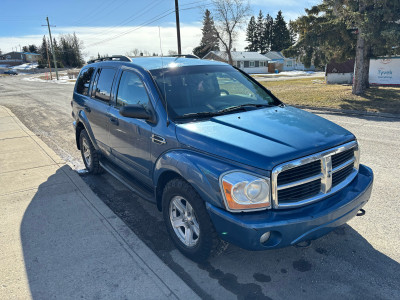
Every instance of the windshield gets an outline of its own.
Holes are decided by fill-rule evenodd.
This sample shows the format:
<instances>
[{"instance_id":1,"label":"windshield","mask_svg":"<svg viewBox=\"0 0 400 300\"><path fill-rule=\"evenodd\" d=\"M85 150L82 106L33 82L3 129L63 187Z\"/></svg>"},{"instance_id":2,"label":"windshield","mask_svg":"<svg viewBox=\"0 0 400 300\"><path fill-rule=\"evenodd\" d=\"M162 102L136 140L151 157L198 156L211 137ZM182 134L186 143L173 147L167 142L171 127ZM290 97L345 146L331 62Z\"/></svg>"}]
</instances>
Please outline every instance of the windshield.
<instances>
[{"instance_id":1,"label":"windshield","mask_svg":"<svg viewBox=\"0 0 400 300\"><path fill-rule=\"evenodd\" d=\"M253 109L260 107L279 104L279 101L274 99L266 90L237 70L229 66L217 66L189 66L154 70L150 71L154 78L158 86L168 105L168 113L174 118L178 118L183 116L204 115L202 116L232 112L237 108L242 108L247 105Z\"/></svg>"}]
</instances>

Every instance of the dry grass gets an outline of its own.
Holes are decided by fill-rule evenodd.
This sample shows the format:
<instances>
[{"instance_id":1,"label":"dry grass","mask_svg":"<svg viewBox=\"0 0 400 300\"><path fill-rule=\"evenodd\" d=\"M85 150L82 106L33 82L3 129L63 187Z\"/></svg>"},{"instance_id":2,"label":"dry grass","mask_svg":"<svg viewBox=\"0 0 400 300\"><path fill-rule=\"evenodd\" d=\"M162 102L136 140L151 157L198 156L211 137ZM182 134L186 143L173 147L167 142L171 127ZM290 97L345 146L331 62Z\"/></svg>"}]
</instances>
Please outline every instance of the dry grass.
<instances>
[{"instance_id":1,"label":"dry grass","mask_svg":"<svg viewBox=\"0 0 400 300\"><path fill-rule=\"evenodd\" d=\"M400 114L400 87L378 87L374 86L367 90L366 94L362 96L356 96L351 93L352 86L348 85L328 85L324 82L324 78L314 78L297 79L274 81L260 82L269 89L280 99L284 102L291 105L297 105L317 107L323 107L354 110L377 112Z\"/></svg>"}]
</instances>

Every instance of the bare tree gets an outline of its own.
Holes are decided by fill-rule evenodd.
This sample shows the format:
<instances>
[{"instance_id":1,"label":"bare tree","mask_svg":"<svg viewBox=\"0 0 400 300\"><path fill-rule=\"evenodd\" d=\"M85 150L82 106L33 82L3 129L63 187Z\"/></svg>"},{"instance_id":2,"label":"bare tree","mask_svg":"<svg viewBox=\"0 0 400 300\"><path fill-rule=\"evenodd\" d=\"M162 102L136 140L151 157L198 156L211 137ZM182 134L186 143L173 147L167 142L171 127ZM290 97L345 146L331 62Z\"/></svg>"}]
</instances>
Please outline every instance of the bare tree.
<instances>
[{"instance_id":1,"label":"bare tree","mask_svg":"<svg viewBox=\"0 0 400 300\"><path fill-rule=\"evenodd\" d=\"M250 13L250 8L249 4L247 0L212 0L215 10L214 14L216 23L216 30L217 36L226 52L228 57L229 64L233 64L233 61L231 53L234 41L237 36L237 29L243 26L246 20Z\"/></svg>"},{"instance_id":2,"label":"bare tree","mask_svg":"<svg viewBox=\"0 0 400 300\"><path fill-rule=\"evenodd\" d=\"M125 53L126 56L151 56L151 53L149 51L145 50L141 50L137 48L134 49Z\"/></svg>"},{"instance_id":3,"label":"bare tree","mask_svg":"<svg viewBox=\"0 0 400 300\"><path fill-rule=\"evenodd\" d=\"M174 50L168 50L168 55L170 56L179 54L178 53L178 52Z\"/></svg>"}]
</instances>

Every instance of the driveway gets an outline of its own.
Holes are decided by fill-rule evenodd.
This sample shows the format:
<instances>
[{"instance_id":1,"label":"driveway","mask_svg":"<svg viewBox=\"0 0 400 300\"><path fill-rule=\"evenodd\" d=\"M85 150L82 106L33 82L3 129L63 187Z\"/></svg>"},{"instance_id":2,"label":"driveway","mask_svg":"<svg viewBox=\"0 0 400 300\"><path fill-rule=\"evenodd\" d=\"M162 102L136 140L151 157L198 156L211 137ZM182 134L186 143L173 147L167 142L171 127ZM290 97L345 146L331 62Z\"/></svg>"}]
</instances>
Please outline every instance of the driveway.
<instances>
[{"instance_id":1,"label":"driveway","mask_svg":"<svg viewBox=\"0 0 400 300\"><path fill-rule=\"evenodd\" d=\"M207 264L201 265L191 262L179 253L168 238L162 218L155 206L137 197L111 176L107 174L96 176L85 174L80 175L92 189L145 243L201 297L207 299L296 299L300 298L317 299L325 298L330 299L394 299L400 297L400 234L399 218L400 208L400 119L341 115L324 113L320 115L337 123L353 132L358 138L361 148L361 162L371 167L375 173L374 189L369 203L365 206L366 216L358 217L326 236L313 242L308 248L299 248L291 247L277 250L260 252L249 252L230 245L224 253L211 259ZM79 153L76 149L70 107L73 85L61 85L48 83L23 81L20 77L0 77L0 104L9 108L31 130L35 133L50 147L77 170L84 168Z\"/></svg>"}]
</instances>

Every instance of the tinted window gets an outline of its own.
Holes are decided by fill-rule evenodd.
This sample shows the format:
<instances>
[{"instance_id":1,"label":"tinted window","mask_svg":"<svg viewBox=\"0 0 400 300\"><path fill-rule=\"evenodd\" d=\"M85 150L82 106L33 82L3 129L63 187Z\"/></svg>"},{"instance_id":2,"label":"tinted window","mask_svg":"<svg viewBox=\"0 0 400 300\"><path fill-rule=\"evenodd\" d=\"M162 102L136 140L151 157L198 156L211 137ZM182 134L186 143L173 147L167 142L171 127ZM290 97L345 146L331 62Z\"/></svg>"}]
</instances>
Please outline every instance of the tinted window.
<instances>
[{"instance_id":1,"label":"tinted window","mask_svg":"<svg viewBox=\"0 0 400 300\"><path fill-rule=\"evenodd\" d=\"M114 77L116 70L114 69L107 69L109 68L100 70L100 74L98 78L94 95L95 98L106 102L110 101L111 89Z\"/></svg>"},{"instance_id":2,"label":"tinted window","mask_svg":"<svg viewBox=\"0 0 400 300\"><path fill-rule=\"evenodd\" d=\"M117 98L117 106L134 105L142 105L147 107L149 100L145 87L142 81L135 73L126 71L122 74L118 89Z\"/></svg>"},{"instance_id":3,"label":"tinted window","mask_svg":"<svg viewBox=\"0 0 400 300\"><path fill-rule=\"evenodd\" d=\"M88 93L88 92L90 81L94 71L94 68L89 68L87 69L82 71L78 79L77 78L77 83L76 92L80 94L87 95Z\"/></svg>"}]
</instances>

